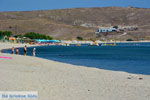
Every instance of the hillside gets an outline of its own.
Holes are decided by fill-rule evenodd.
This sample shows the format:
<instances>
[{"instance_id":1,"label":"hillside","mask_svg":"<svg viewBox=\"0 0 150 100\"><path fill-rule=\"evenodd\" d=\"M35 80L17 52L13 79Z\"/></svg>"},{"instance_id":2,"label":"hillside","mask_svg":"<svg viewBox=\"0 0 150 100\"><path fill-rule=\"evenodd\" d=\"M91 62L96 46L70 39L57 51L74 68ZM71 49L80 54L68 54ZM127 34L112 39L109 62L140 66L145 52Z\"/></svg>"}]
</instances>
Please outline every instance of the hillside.
<instances>
[{"instance_id":1,"label":"hillside","mask_svg":"<svg viewBox=\"0 0 150 100\"><path fill-rule=\"evenodd\" d=\"M28 32L36 32L50 35L57 39L74 39L78 36L82 36L85 39L108 39L125 40L129 38L131 38L135 40L144 39L150 40L150 9L139 8L135 8L129 7L130 8L112 7L105 7L101 8L75 8L71 9L51 10L32 11L12 12L0 12L0 30L9 30L16 34L22 34ZM98 37L96 36L95 32L98 27L100 27L119 26L117 25L126 26L138 26L138 30L133 31L129 31L125 32L128 34L124 35L121 35L125 33L119 32L111 33L106 35L102 35Z\"/></svg>"}]
</instances>

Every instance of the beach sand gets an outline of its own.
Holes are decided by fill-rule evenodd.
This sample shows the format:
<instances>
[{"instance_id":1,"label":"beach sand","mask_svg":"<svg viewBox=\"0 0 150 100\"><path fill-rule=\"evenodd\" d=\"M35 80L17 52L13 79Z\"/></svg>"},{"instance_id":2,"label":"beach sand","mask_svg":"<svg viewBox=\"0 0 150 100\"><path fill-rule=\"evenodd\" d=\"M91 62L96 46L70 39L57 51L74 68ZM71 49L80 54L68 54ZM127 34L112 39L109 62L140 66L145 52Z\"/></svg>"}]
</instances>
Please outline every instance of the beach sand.
<instances>
[{"instance_id":1,"label":"beach sand","mask_svg":"<svg viewBox=\"0 0 150 100\"><path fill-rule=\"evenodd\" d=\"M5 54L0 53L0 56L3 56L12 57L12 59L6 59L0 58L0 91L38 91L39 96L37 100L150 100L150 75L144 75L132 74L124 72L104 70L95 68L91 68L82 66L78 66L62 63L44 59L33 57L17 55ZM0 43L0 49L9 48L13 46L17 47L18 46L20 47L25 45L18 44ZM140 80L139 78L144 78Z\"/></svg>"}]
</instances>

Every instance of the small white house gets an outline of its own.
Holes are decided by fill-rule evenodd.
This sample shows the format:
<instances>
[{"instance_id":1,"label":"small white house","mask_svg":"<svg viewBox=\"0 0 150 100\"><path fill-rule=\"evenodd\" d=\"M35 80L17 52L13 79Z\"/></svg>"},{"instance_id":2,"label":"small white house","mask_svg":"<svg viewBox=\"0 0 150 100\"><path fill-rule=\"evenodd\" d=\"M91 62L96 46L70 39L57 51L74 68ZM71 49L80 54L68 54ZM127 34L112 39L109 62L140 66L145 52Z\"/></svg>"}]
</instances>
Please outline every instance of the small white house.
<instances>
[{"instance_id":1,"label":"small white house","mask_svg":"<svg viewBox=\"0 0 150 100\"><path fill-rule=\"evenodd\" d=\"M114 32L118 30L115 28L99 28L96 33L100 33L109 32Z\"/></svg>"}]
</instances>

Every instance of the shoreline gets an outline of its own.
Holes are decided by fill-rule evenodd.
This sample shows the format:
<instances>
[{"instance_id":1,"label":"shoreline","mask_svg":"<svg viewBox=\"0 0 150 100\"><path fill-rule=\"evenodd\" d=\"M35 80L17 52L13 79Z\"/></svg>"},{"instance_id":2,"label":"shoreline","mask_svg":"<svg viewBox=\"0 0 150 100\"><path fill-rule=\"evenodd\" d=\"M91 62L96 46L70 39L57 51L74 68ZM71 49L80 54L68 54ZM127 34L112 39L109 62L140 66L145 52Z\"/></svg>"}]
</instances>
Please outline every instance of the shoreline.
<instances>
[{"instance_id":1,"label":"shoreline","mask_svg":"<svg viewBox=\"0 0 150 100\"><path fill-rule=\"evenodd\" d=\"M0 53L0 55L14 58L10 60L6 59L0 59L0 91L38 91L39 96L38 100L78 100L113 100L148 100L150 97L150 75L142 75L132 74L124 72L118 71L113 71L94 68L85 67L83 66L79 66L63 63L49 60L36 57L17 55L15 55ZM0 50L5 49L15 44L0 43ZM20 47L25 45L26 44L21 45L21 44L14 45ZM141 78L143 79L138 79Z\"/></svg>"},{"instance_id":2,"label":"shoreline","mask_svg":"<svg viewBox=\"0 0 150 100\"><path fill-rule=\"evenodd\" d=\"M150 42L150 41L114 41L112 42L121 43L141 43ZM110 42L111 42L111 41L110 40ZM108 43L109 43L109 42L108 41Z\"/></svg>"}]
</instances>

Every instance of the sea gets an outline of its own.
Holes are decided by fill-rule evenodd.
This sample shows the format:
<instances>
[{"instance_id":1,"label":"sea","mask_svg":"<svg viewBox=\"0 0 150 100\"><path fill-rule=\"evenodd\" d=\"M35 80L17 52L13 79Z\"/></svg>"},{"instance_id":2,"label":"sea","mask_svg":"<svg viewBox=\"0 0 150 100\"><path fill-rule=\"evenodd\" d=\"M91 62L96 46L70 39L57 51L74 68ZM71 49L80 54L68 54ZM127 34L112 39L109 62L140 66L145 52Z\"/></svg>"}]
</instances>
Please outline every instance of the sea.
<instances>
[{"instance_id":1,"label":"sea","mask_svg":"<svg viewBox=\"0 0 150 100\"><path fill-rule=\"evenodd\" d=\"M130 73L135 74L139 74L150 75L150 42L146 42L144 43L117 43L116 46L107 45L105 46L90 46L86 44L84 45L78 46L74 45L66 46L48 46L28 47L28 51L27 55L29 56L33 56L32 53L33 48L36 48L36 57L38 57L51 60L60 62L70 64L81 66L92 67L101 69L117 71L121 71ZM10 49L2 51L5 53L11 53L11 51ZM21 56L22 54L23 56L23 48L19 48Z\"/></svg>"}]
</instances>

